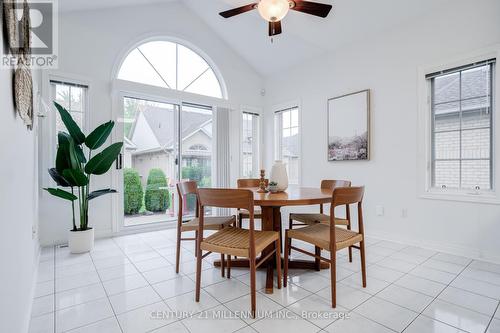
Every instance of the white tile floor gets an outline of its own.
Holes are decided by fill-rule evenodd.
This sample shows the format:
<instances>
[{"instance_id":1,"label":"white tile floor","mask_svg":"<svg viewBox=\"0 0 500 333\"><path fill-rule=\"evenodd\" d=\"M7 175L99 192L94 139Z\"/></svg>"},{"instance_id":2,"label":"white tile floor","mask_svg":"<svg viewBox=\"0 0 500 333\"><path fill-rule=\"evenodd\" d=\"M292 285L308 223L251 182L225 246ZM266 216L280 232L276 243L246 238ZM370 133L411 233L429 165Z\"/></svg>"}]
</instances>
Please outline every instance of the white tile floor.
<instances>
[{"instance_id":1,"label":"white tile floor","mask_svg":"<svg viewBox=\"0 0 500 333\"><path fill-rule=\"evenodd\" d=\"M192 242L183 242L181 274L175 274L175 230L158 231L95 241L95 249L90 254L72 255L67 248L43 248L39 266L38 283L33 306L30 332L185 332L288 332L481 332L500 333L500 265L484 262L391 242L371 239L367 240L368 288L362 288L358 253L354 250L354 263L349 263L345 252L339 253L338 266L337 309L331 309L329 271L290 270L289 288L274 291L271 295L264 294L265 274L259 270L257 277L258 292L257 301L260 318L253 319L246 316L250 306L248 269L232 269L232 279L221 278L219 270L211 265L217 254L207 257L203 264L201 303L194 302L194 279L195 265ZM263 315L273 313L273 318Z\"/></svg>"}]
</instances>

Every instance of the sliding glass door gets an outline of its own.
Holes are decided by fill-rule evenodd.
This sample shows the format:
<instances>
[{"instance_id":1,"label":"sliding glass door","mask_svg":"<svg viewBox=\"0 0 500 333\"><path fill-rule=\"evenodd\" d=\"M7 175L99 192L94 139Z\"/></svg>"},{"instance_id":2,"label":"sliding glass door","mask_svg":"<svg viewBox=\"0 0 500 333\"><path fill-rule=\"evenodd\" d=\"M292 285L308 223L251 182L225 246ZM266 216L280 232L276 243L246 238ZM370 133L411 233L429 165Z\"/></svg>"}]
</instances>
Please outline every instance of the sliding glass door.
<instances>
[{"instance_id":1,"label":"sliding glass door","mask_svg":"<svg viewBox=\"0 0 500 333\"><path fill-rule=\"evenodd\" d=\"M181 165L180 172L182 180L192 180L197 181L199 187L210 187L212 184L212 153L213 131L213 125L212 108L193 104L183 103L181 109L182 109L181 116ZM189 215L194 215L196 207L194 197L188 197L185 201L184 214Z\"/></svg>"},{"instance_id":2,"label":"sliding glass door","mask_svg":"<svg viewBox=\"0 0 500 333\"><path fill-rule=\"evenodd\" d=\"M176 220L178 208L176 184L179 180L196 180L200 186L210 186L212 181L212 108L198 105L182 103L167 103L131 97L123 97L123 134L124 148L119 168L123 168L123 226L127 227L155 223L168 223ZM192 215L195 211L194 198L186 198L183 209L185 215Z\"/></svg>"}]
</instances>

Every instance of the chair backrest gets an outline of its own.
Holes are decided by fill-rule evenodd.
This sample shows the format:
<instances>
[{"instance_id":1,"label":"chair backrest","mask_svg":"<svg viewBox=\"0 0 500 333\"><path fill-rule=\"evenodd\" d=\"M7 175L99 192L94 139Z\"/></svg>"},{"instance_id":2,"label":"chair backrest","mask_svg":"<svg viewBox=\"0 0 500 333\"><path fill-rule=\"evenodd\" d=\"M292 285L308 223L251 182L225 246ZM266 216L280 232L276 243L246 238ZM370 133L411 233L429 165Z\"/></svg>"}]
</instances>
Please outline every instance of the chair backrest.
<instances>
[{"instance_id":1,"label":"chair backrest","mask_svg":"<svg viewBox=\"0 0 500 333\"><path fill-rule=\"evenodd\" d=\"M183 212L183 206L184 198L188 195L190 194L196 196L197 194L198 189L197 182L195 181L183 181L178 183L177 182L178 200L178 225L182 224ZM196 212L195 214L197 218L199 214L198 203L196 203ZM196 197L196 201L198 201L197 199Z\"/></svg>"},{"instance_id":2,"label":"chair backrest","mask_svg":"<svg viewBox=\"0 0 500 333\"><path fill-rule=\"evenodd\" d=\"M362 202L364 194L364 185L359 187L338 187L333 190L332 199L330 208L330 212L332 217L334 216L334 211L337 206L345 205L346 206L349 222L350 223L349 208L350 204L357 204L358 212L358 232L364 236L363 214L362 211ZM330 230L331 250L335 250L334 249L336 242L336 228L335 223L331 220L330 226ZM350 224L349 225L350 230Z\"/></svg>"},{"instance_id":3,"label":"chair backrest","mask_svg":"<svg viewBox=\"0 0 500 333\"><path fill-rule=\"evenodd\" d=\"M179 196L184 196L188 194L197 194L198 187L197 186L197 182L195 181L183 181L178 183L177 184L177 188Z\"/></svg>"},{"instance_id":4,"label":"chair backrest","mask_svg":"<svg viewBox=\"0 0 500 333\"><path fill-rule=\"evenodd\" d=\"M332 197L332 207L334 207L342 205L361 204L363 199L364 193L364 185L359 187L338 187L334 189Z\"/></svg>"},{"instance_id":5,"label":"chair backrest","mask_svg":"<svg viewBox=\"0 0 500 333\"><path fill-rule=\"evenodd\" d=\"M253 192L249 190L245 189L229 189L200 188L198 191L199 203L200 207L236 208L246 209L253 213L254 201L253 196Z\"/></svg>"},{"instance_id":6,"label":"chair backrest","mask_svg":"<svg viewBox=\"0 0 500 333\"><path fill-rule=\"evenodd\" d=\"M345 180L328 180L326 179L321 181L321 189L325 189L332 190L338 187L350 187L351 185L351 181ZM350 214L348 204L346 207L346 217L349 221L350 217ZM320 213L323 214L323 204L320 204Z\"/></svg>"},{"instance_id":7,"label":"chair backrest","mask_svg":"<svg viewBox=\"0 0 500 333\"><path fill-rule=\"evenodd\" d=\"M332 189L332 190L337 187L350 187L351 185L351 181L345 180L326 180L326 179L321 181L321 188L324 189Z\"/></svg>"},{"instance_id":8,"label":"chair backrest","mask_svg":"<svg viewBox=\"0 0 500 333\"><path fill-rule=\"evenodd\" d=\"M247 179L238 179L237 182L237 187L240 188L256 188L260 186L260 179L254 178L249 178ZM269 180L267 179L265 179L266 188L268 186Z\"/></svg>"}]
</instances>

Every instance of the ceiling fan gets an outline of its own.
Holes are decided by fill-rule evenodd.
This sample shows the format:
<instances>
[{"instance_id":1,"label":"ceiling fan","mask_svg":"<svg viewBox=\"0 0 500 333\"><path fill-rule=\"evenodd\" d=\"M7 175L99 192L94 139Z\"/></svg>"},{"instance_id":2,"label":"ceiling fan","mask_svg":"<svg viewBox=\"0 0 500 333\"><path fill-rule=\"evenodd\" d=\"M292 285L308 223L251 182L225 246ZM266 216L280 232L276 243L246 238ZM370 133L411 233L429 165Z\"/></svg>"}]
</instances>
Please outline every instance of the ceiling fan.
<instances>
[{"instance_id":1,"label":"ceiling fan","mask_svg":"<svg viewBox=\"0 0 500 333\"><path fill-rule=\"evenodd\" d=\"M312 15L318 16L324 18L328 15L332 7L332 5L308 1L296 0L260 0L260 1L236 8L219 13L222 17L227 18L250 11L256 9L265 20L269 22L269 36L277 35L282 33L281 21L287 14L290 9Z\"/></svg>"}]
</instances>

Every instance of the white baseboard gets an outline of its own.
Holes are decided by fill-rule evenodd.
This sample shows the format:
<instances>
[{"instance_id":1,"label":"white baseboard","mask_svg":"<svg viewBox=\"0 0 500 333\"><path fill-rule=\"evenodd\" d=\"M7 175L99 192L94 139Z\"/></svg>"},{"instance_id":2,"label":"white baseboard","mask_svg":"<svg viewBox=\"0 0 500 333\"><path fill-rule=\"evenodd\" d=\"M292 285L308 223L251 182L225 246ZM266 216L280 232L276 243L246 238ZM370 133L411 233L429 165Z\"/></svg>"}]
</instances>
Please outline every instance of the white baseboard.
<instances>
[{"instance_id":1,"label":"white baseboard","mask_svg":"<svg viewBox=\"0 0 500 333\"><path fill-rule=\"evenodd\" d=\"M365 236L390 241L425 248L454 255L496 263L500 263L500 254L490 251L484 251L477 248L460 246L443 242L436 242L425 240L417 240L399 235L377 231L371 231Z\"/></svg>"}]
</instances>

